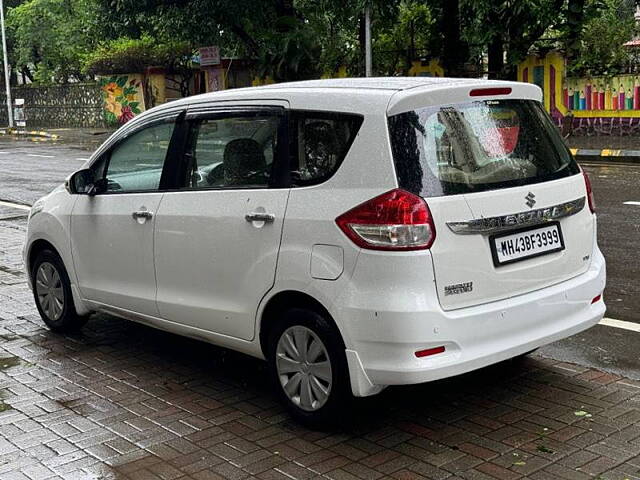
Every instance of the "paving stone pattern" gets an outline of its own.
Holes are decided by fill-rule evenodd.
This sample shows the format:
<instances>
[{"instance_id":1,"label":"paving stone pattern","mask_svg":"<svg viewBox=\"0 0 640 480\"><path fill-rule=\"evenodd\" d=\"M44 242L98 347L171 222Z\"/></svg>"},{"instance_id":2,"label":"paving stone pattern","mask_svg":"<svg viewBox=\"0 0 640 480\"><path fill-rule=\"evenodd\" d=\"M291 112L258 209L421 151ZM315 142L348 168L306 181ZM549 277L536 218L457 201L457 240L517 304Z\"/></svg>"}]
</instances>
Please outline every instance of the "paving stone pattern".
<instances>
[{"instance_id":1,"label":"paving stone pattern","mask_svg":"<svg viewBox=\"0 0 640 480\"><path fill-rule=\"evenodd\" d=\"M342 429L315 433L293 423L276 401L262 362L235 353L104 315L95 315L80 335L59 336L43 328L25 281L20 256L25 219L0 222L0 411L0 475L0 479L243 479L247 478L426 479L640 479L640 383L601 372L535 357L505 363L464 376L425 385L388 389L379 396L357 402L355 412L344 420Z\"/></svg>"}]
</instances>

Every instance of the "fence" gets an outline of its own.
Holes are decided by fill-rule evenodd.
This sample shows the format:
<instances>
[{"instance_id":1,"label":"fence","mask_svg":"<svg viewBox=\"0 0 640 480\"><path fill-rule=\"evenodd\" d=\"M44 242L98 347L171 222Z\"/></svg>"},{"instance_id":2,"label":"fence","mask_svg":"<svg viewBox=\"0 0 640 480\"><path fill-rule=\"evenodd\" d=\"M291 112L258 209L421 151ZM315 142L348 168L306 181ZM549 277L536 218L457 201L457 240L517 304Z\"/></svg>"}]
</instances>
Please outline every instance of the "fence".
<instances>
[{"instance_id":1,"label":"fence","mask_svg":"<svg viewBox=\"0 0 640 480\"><path fill-rule=\"evenodd\" d=\"M79 83L75 84L48 86L27 86L13 87L11 91L13 99L24 98L24 109L26 117L27 128L71 128L75 127L90 128L102 128L106 127L103 111L103 98L100 87L97 83ZM0 92L0 126L8 125L6 106L6 93Z\"/></svg>"}]
</instances>

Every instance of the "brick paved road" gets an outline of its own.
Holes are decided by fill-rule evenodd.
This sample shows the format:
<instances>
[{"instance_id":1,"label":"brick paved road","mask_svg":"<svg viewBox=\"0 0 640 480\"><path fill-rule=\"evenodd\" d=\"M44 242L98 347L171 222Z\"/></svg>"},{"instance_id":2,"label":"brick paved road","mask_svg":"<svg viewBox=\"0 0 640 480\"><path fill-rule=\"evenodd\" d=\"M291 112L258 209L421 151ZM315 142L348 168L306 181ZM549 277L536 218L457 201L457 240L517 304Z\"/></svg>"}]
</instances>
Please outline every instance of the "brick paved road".
<instances>
[{"instance_id":1,"label":"brick paved road","mask_svg":"<svg viewBox=\"0 0 640 480\"><path fill-rule=\"evenodd\" d=\"M472 479L600 479L619 480L640 478L640 383L593 370L534 357L518 362L510 362L454 379L418 386L389 389L380 396L358 402L357 414L339 431L321 433L308 431L292 423L274 399L263 363L201 343L102 315L92 319L80 336L60 336L43 329L21 271L20 249L26 221L0 221L0 408L0 479L166 479L323 478Z\"/></svg>"}]
</instances>

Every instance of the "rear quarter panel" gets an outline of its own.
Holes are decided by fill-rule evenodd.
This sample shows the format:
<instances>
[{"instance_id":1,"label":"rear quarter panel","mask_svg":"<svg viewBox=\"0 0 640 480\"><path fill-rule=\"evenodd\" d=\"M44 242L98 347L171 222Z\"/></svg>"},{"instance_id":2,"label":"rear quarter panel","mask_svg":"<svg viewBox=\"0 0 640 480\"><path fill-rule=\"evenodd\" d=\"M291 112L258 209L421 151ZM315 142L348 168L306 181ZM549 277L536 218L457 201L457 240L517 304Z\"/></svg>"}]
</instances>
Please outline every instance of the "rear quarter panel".
<instances>
[{"instance_id":1,"label":"rear quarter panel","mask_svg":"<svg viewBox=\"0 0 640 480\"><path fill-rule=\"evenodd\" d=\"M388 140L385 112L381 108L378 114L367 114L351 148L337 172L327 181L319 185L291 189L286 213L274 287L267 297L271 298L280 291L293 290L308 294L323 304L335 320L347 345L349 341L345 326L346 319L341 312L344 297L351 288L351 279L360 249L347 238L335 223L335 218L363 202L396 187L396 183ZM313 278L311 274L311 260L314 245L336 246L343 251L344 267L341 275L332 280Z\"/></svg>"}]
</instances>

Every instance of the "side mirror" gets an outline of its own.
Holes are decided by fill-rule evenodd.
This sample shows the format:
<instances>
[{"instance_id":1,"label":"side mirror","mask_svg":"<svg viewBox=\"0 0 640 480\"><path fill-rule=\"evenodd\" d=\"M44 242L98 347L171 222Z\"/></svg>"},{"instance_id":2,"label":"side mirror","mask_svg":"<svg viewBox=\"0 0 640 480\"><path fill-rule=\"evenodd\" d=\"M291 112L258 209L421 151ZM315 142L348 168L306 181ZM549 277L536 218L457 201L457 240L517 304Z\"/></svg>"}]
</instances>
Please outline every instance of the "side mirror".
<instances>
[{"instance_id":1,"label":"side mirror","mask_svg":"<svg viewBox=\"0 0 640 480\"><path fill-rule=\"evenodd\" d=\"M89 169L82 169L72 174L65 182L65 187L70 194L84 194L92 196L100 192L104 182L101 182L102 179L95 180L93 171Z\"/></svg>"}]
</instances>

